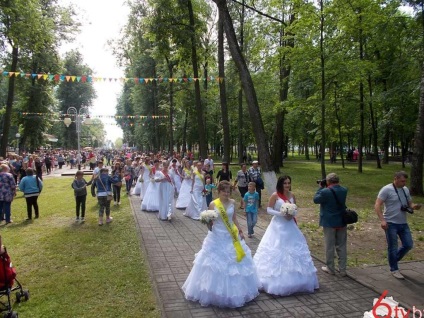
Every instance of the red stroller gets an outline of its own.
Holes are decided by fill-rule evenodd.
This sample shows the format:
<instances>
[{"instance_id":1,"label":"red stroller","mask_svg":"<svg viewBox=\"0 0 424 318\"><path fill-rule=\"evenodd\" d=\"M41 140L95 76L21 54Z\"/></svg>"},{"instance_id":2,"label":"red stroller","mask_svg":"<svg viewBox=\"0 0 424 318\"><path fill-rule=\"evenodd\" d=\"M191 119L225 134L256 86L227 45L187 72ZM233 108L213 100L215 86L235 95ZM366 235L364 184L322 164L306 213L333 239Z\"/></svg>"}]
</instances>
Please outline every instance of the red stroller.
<instances>
[{"instance_id":1,"label":"red stroller","mask_svg":"<svg viewBox=\"0 0 424 318\"><path fill-rule=\"evenodd\" d=\"M22 288L22 286L16 278L16 271L11 264L10 257L7 252L6 248L0 245L0 298L6 295L7 299L7 303L5 300L4 302L0 300L0 312L7 312L3 314L3 318L17 318L19 313L12 311L11 298L10 296L13 291L17 291L16 294L16 301L19 303L22 299L27 300L29 299L29 291Z\"/></svg>"}]
</instances>

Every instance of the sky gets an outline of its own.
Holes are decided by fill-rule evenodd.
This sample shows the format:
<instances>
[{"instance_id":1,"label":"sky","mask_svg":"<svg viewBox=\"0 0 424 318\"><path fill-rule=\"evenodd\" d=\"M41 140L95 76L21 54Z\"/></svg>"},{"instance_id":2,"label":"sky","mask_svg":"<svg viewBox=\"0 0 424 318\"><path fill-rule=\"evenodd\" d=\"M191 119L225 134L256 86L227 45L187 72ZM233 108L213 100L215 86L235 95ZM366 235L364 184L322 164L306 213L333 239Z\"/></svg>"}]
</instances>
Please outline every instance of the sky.
<instances>
[{"instance_id":1,"label":"sky","mask_svg":"<svg viewBox=\"0 0 424 318\"><path fill-rule=\"evenodd\" d=\"M72 43L62 45L60 52L64 56L65 52L74 49L78 49L83 56L84 60L84 64L88 65L93 71L93 76L97 77L116 78L124 77L124 71L117 66L116 60L107 44L108 40L119 38L119 33L121 29L126 23L129 10L124 4L125 0L112 0L108 1L100 0L60 0L59 3L66 6L70 4L77 8L78 20L82 23L81 32L76 36L76 40ZM115 115L115 109L117 97L122 89L122 85L120 81L114 82L105 82L94 82L94 86L97 96L89 110L91 115ZM99 118L104 122L107 135L106 139L115 142L116 139L123 136L121 128L117 126L114 119Z\"/></svg>"}]
</instances>

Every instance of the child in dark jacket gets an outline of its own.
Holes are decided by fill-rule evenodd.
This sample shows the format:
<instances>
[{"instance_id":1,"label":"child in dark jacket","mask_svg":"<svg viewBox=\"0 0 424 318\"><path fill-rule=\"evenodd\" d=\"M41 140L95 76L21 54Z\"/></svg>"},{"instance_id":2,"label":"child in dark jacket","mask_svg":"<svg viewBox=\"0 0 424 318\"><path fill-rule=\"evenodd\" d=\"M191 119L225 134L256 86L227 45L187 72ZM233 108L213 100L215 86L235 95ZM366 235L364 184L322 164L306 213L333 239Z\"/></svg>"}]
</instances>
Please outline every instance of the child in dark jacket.
<instances>
[{"instance_id":1,"label":"child in dark jacket","mask_svg":"<svg viewBox=\"0 0 424 318\"><path fill-rule=\"evenodd\" d=\"M83 222L85 221L85 217L86 203L87 193L86 186L91 184L93 182L91 181L87 182L83 177L84 176L84 172L80 170L79 169L76 173L75 178L71 186L74 190L74 192L76 203L76 222L80 221ZM80 216L80 209L81 211L81 219Z\"/></svg>"}]
</instances>

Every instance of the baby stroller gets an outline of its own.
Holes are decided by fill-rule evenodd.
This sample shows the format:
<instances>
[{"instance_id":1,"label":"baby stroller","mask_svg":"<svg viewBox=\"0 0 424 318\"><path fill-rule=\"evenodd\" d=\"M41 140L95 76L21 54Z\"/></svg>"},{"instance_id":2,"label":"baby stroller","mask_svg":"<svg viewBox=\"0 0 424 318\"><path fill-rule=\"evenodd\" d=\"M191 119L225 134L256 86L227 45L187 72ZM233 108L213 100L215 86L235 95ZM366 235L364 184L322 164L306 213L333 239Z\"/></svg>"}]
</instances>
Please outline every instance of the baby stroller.
<instances>
[{"instance_id":1,"label":"baby stroller","mask_svg":"<svg viewBox=\"0 0 424 318\"><path fill-rule=\"evenodd\" d=\"M16 291L16 301L19 303L22 299L27 300L29 299L29 291L22 288L22 286L16 278L16 270L11 265L10 256L9 256L5 247L0 246L1 250L0 254L0 312L5 312L2 317L5 318L17 318L19 313L12 311L11 298L11 293ZM1 299L3 296L7 296L7 302Z\"/></svg>"}]
</instances>

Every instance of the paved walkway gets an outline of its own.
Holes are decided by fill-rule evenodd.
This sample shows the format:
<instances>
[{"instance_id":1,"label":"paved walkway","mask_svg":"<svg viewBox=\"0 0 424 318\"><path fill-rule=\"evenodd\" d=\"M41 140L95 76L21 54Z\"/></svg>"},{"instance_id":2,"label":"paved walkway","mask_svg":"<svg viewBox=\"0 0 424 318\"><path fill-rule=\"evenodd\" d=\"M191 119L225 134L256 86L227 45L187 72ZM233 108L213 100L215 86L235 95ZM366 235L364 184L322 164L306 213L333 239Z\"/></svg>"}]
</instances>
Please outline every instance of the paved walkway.
<instances>
[{"instance_id":1,"label":"paved walkway","mask_svg":"<svg viewBox=\"0 0 424 318\"><path fill-rule=\"evenodd\" d=\"M158 303L162 310L163 317L293 317L363 317L365 311L371 310L373 299L378 298L384 289L390 289L388 296L393 296L398 301L402 300L402 304L420 305L417 299L423 296L423 263L418 262L409 264L410 268L415 268L413 279L417 288L416 292L416 303L406 302L409 293L403 293L412 281L409 277L409 272L403 271L409 278L403 282L398 281L387 273L387 267L381 267L382 275L375 268L348 270L349 277L331 276L318 270L320 289L313 294L299 294L286 297L276 297L262 292L257 298L241 308L235 309L223 309L211 306L202 308L198 303L185 300L181 287L190 272L195 253L199 251L207 231L206 226L197 221L192 220L182 215L183 211L177 210L175 218L171 222L158 220L156 213L140 211L140 201L138 197L132 196L131 203L139 230L140 238L148 260L151 273L158 297ZM265 230L267 223L258 224L254 238L247 238L247 243L254 253ZM318 260L314 259L315 265L319 270L323 264ZM240 216L240 222L242 226L246 224L245 220ZM370 284L370 277L374 277L375 284ZM366 286L358 281L368 282ZM405 265L401 267L406 269Z\"/></svg>"},{"instance_id":2,"label":"paved walkway","mask_svg":"<svg viewBox=\"0 0 424 318\"><path fill-rule=\"evenodd\" d=\"M368 266L364 268L354 268L348 269L348 277L330 276L318 270L320 289L313 294L299 294L286 297L277 297L262 293L254 300L242 308L234 309L223 309L215 307L202 307L197 303L185 300L181 287L190 272L195 253L200 250L203 240L207 233L206 226L197 221L184 217L181 210L177 210L175 218L170 222L157 220L156 213L140 211L140 199L136 196L131 196L130 201L136 223L138 227L141 244L146 254L155 290L157 294L157 302L162 310L162 316L167 318L182 317L363 317L365 311L371 310L373 299L378 297L385 291L403 306L412 310L413 306L424 312L424 261L408 262L402 263L400 267L406 279L398 280L392 277L388 271L388 266ZM254 254L270 220L261 218L255 230L255 238L245 238L249 246ZM76 169L65 168L61 170L57 169L47 177L59 177L63 173L76 172ZM314 259L315 265L319 270L323 264L318 259ZM244 217L240 217L240 224L245 228L246 222Z\"/></svg>"}]
</instances>

